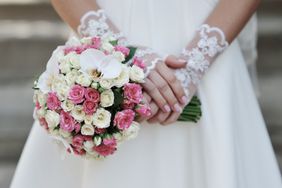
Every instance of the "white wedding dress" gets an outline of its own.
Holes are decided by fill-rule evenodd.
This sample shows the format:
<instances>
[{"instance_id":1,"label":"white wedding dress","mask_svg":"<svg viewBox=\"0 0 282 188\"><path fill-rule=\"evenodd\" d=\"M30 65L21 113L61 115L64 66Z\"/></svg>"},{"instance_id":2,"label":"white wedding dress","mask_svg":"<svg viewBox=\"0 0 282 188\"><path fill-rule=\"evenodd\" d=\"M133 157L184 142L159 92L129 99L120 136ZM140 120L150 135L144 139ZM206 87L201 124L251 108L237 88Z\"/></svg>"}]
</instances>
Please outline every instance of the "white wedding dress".
<instances>
[{"instance_id":1,"label":"white wedding dress","mask_svg":"<svg viewBox=\"0 0 282 188\"><path fill-rule=\"evenodd\" d=\"M85 160L71 156L61 159L61 153L42 128L35 122L24 149L10 188L282 188L281 177L270 140L247 71L245 62L236 39L224 53L220 55L199 86L198 92L202 103L203 116L199 124L189 123L176 123L166 127L155 124L144 124L137 138L122 145L115 155L103 161ZM181 50L191 39L196 28L201 25L217 3L213 0L99 0L100 5L111 19L131 42L151 47L168 54L178 54Z\"/></svg>"}]
</instances>

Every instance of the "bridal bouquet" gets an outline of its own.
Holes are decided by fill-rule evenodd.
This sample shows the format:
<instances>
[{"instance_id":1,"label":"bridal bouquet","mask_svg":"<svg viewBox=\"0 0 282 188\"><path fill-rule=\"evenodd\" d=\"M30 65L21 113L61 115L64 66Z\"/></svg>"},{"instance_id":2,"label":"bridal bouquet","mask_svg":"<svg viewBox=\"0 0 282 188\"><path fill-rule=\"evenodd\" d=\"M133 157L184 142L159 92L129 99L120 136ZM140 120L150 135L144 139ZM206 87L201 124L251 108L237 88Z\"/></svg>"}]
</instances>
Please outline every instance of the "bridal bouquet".
<instances>
[{"instance_id":1,"label":"bridal bouquet","mask_svg":"<svg viewBox=\"0 0 282 188\"><path fill-rule=\"evenodd\" d=\"M64 46L60 46L53 52L52 56L48 62L46 70L35 83L34 101L36 105L34 116L52 137L64 144L69 152L79 155L97 158L104 157L114 153L121 142L134 138L137 134L140 126L135 120L138 116L146 116L150 115L150 108L143 102L142 89L140 83L144 82L145 77L143 70L144 66L134 55L135 49L118 45L116 40L103 39L96 37L79 39L74 38L70 39Z\"/></svg>"},{"instance_id":2,"label":"bridal bouquet","mask_svg":"<svg viewBox=\"0 0 282 188\"><path fill-rule=\"evenodd\" d=\"M72 38L64 45L58 47L53 53L46 66L46 71L42 73L34 85L34 101L35 105L34 116L53 138L64 145L68 152L82 156L93 158L101 158L106 157L114 153L122 142L136 137L140 128L139 123L135 120L140 116L150 116L151 110L143 100L141 83L143 83L145 78L144 70L145 66L141 59L135 56L136 48L119 45L117 40L110 38L88 37L83 39ZM200 102L195 96L178 119L182 121L197 121L201 115Z\"/></svg>"}]
</instances>

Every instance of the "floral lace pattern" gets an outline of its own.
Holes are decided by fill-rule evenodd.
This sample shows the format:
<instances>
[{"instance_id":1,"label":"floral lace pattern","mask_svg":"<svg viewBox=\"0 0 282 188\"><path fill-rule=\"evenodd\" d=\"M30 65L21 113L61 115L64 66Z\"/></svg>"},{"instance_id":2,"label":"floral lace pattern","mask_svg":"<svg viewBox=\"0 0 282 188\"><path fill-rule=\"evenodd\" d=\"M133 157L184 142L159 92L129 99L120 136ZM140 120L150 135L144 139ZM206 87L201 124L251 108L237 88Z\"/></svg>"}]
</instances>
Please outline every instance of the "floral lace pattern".
<instances>
[{"instance_id":1,"label":"floral lace pattern","mask_svg":"<svg viewBox=\"0 0 282 188\"><path fill-rule=\"evenodd\" d=\"M180 69L176 71L176 76L181 82L185 90L187 96L189 96L189 88L190 84L198 85L202 77L210 67L211 61L227 47L228 47L228 43L225 39L225 35L219 28L215 27L211 27L205 24L200 27L199 32L199 39L197 43L194 48L190 49L183 49L182 56L187 59L187 63L186 68Z\"/></svg>"},{"instance_id":2,"label":"floral lace pattern","mask_svg":"<svg viewBox=\"0 0 282 188\"><path fill-rule=\"evenodd\" d=\"M122 33L117 30L113 24L111 24L105 13L106 12L102 9L101 9L97 11L89 11L85 13L82 17L80 21L80 25L78 26L77 31L79 35L84 37L91 36L98 36L102 38L111 37L112 37L116 39L123 39L124 37Z\"/></svg>"}]
</instances>

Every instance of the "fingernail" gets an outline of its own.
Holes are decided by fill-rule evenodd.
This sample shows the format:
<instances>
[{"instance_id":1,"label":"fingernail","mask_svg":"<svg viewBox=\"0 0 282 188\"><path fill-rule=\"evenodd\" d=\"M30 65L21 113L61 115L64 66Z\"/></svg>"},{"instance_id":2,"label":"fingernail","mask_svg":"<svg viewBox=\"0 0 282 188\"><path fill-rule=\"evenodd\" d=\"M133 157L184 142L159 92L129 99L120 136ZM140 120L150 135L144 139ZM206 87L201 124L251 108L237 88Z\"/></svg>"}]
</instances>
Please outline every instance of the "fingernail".
<instances>
[{"instance_id":1,"label":"fingernail","mask_svg":"<svg viewBox=\"0 0 282 188\"><path fill-rule=\"evenodd\" d=\"M164 108L166 112L170 112L171 110L169 106L167 105L165 105Z\"/></svg>"},{"instance_id":2,"label":"fingernail","mask_svg":"<svg viewBox=\"0 0 282 188\"><path fill-rule=\"evenodd\" d=\"M174 106L174 108L177 112L181 112L182 110L182 109L179 104L176 103Z\"/></svg>"},{"instance_id":3,"label":"fingernail","mask_svg":"<svg viewBox=\"0 0 282 188\"><path fill-rule=\"evenodd\" d=\"M187 61L183 59L179 59L177 60L181 63L186 63Z\"/></svg>"},{"instance_id":4,"label":"fingernail","mask_svg":"<svg viewBox=\"0 0 282 188\"><path fill-rule=\"evenodd\" d=\"M185 96L184 95L181 99L182 103L185 104L187 103L188 98Z\"/></svg>"}]
</instances>

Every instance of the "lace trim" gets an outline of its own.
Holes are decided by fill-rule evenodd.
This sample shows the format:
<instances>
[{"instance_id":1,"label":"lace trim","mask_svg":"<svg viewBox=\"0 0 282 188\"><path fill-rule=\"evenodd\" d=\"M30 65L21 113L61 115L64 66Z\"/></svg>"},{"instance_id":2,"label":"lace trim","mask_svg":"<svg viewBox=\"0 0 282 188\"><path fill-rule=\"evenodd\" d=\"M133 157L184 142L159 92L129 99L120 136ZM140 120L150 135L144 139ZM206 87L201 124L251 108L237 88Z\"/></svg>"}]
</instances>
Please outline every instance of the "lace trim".
<instances>
[{"instance_id":1,"label":"lace trim","mask_svg":"<svg viewBox=\"0 0 282 188\"><path fill-rule=\"evenodd\" d=\"M176 71L176 77L181 81L182 85L185 89L186 95L190 96L189 95L189 88L190 84L198 85L202 77L206 72L209 68L212 60L219 54L226 49L229 45L225 38L223 31L216 27L211 27L205 24L200 27L199 32L199 39L195 47L191 49L183 49L182 54L187 60L186 68L180 69Z\"/></svg>"},{"instance_id":2,"label":"lace trim","mask_svg":"<svg viewBox=\"0 0 282 188\"><path fill-rule=\"evenodd\" d=\"M164 61L164 59L168 56L165 56L161 57L157 52L150 48L138 48L136 52L136 57L137 57L141 59L145 62L146 66L145 70L144 70L146 78L148 76L150 72L154 69L158 62L159 63Z\"/></svg>"},{"instance_id":3,"label":"lace trim","mask_svg":"<svg viewBox=\"0 0 282 188\"><path fill-rule=\"evenodd\" d=\"M97 11L89 11L84 14L81 18L80 20L80 24L77 29L77 31L79 35L84 37L89 36L97 36L102 38L109 37L113 37L116 39L121 39L125 36L120 32L116 31L115 27L110 23L103 9L101 9Z\"/></svg>"}]
</instances>

